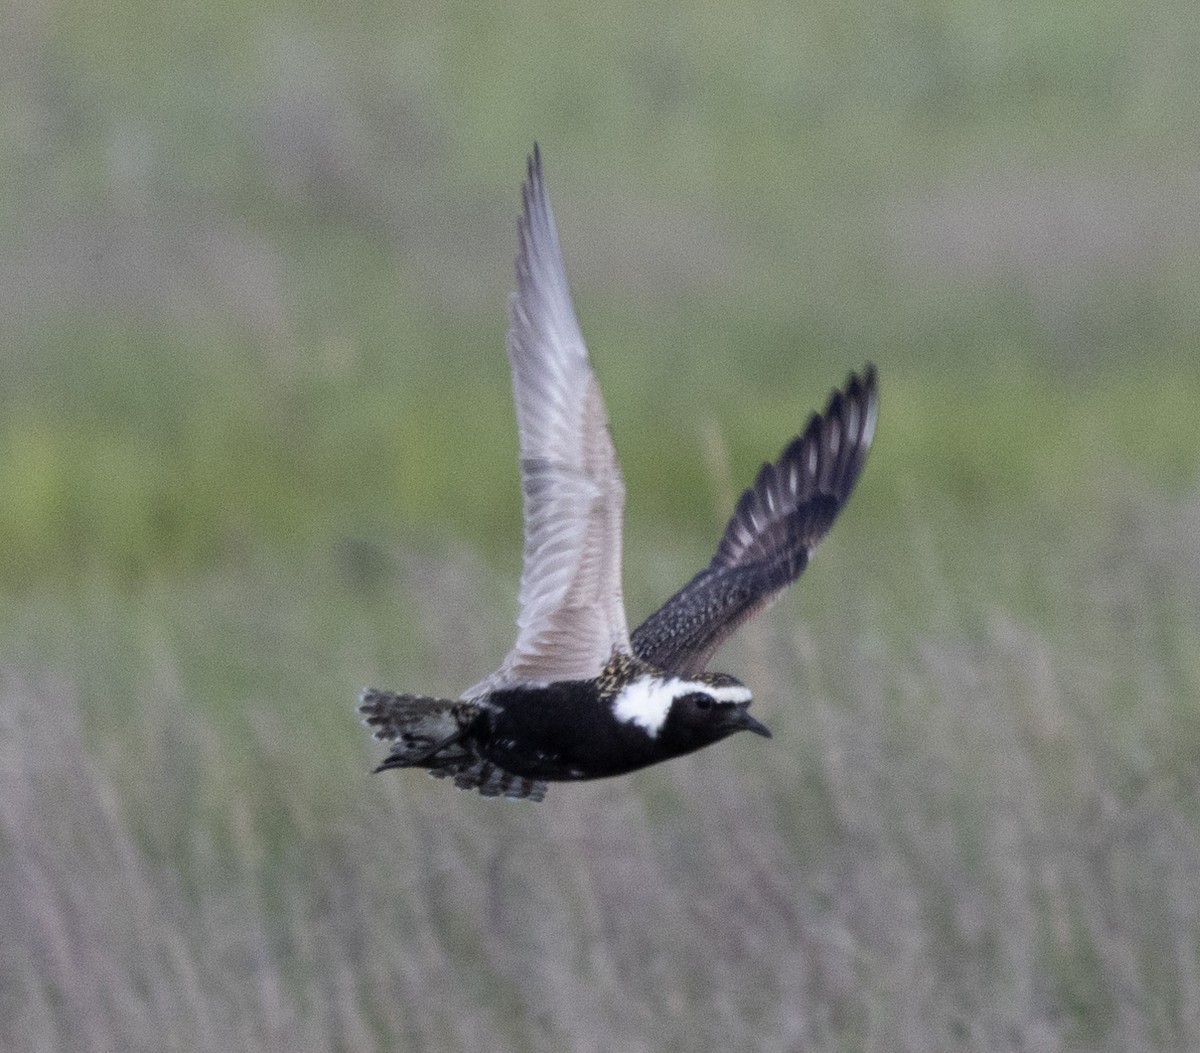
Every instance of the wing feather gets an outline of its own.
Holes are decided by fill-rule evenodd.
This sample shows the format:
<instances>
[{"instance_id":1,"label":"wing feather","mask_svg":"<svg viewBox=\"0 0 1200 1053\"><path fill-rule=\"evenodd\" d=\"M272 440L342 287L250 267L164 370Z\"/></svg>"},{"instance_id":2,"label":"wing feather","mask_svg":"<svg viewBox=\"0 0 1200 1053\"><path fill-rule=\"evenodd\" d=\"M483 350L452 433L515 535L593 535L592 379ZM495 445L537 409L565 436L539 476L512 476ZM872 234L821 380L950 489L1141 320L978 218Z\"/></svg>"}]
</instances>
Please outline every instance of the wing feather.
<instances>
[{"instance_id":1,"label":"wing feather","mask_svg":"<svg viewBox=\"0 0 1200 1053\"><path fill-rule=\"evenodd\" d=\"M535 144L523 189L523 212L518 224L517 289L509 298L510 324L506 340L518 426L525 535L516 642L497 672L463 695L468 699L503 685L597 677L615 648L630 650L621 583L624 487L611 439L605 407L575 316L549 202L543 183L540 155Z\"/></svg>"},{"instance_id":2,"label":"wing feather","mask_svg":"<svg viewBox=\"0 0 1200 1053\"><path fill-rule=\"evenodd\" d=\"M873 438L878 406L875 369L868 365L862 377L851 373L843 390L833 392L823 413L813 415L803 433L787 445L775 462L762 464L752 486L741 495L711 562L633 632L631 644L637 658L681 675L695 675L702 672L715 651L739 626L772 601L803 572L815 548L846 503L862 469Z\"/></svg>"}]
</instances>

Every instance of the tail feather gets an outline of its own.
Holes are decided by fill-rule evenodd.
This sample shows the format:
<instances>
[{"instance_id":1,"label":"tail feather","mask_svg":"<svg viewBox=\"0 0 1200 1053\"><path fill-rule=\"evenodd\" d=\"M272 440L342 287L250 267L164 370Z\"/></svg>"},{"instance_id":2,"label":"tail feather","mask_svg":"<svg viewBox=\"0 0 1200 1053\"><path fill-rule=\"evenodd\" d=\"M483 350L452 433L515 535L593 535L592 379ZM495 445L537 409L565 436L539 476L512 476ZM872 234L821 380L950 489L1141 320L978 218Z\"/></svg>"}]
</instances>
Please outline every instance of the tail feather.
<instances>
[{"instance_id":1,"label":"tail feather","mask_svg":"<svg viewBox=\"0 0 1200 1053\"><path fill-rule=\"evenodd\" d=\"M518 776L503 770L481 756L472 748L468 732L483 710L479 703L448 700L369 689L360 694L359 707L365 724L372 729L375 738L391 744L390 752L375 771L424 766L435 777L452 779L459 789L475 789L485 797L503 797L541 801L547 789L545 782Z\"/></svg>"},{"instance_id":2,"label":"tail feather","mask_svg":"<svg viewBox=\"0 0 1200 1053\"><path fill-rule=\"evenodd\" d=\"M502 796L512 799L524 799L539 803L544 797L548 787L547 782L517 776L497 767L486 760L478 759L474 764L455 775L454 782L459 789L476 789L483 797L495 797Z\"/></svg>"},{"instance_id":3,"label":"tail feather","mask_svg":"<svg viewBox=\"0 0 1200 1053\"><path fill-rule=\"evenodd\" d=\"M372 729L375 739L392 743L392 747L380 769L436 764L469 758L471 754L461 741L463 733L476 713L461 712L462 703L447 700L368 689L359 697L359 708L365 724Z\"/></svg>"}]
</instances>

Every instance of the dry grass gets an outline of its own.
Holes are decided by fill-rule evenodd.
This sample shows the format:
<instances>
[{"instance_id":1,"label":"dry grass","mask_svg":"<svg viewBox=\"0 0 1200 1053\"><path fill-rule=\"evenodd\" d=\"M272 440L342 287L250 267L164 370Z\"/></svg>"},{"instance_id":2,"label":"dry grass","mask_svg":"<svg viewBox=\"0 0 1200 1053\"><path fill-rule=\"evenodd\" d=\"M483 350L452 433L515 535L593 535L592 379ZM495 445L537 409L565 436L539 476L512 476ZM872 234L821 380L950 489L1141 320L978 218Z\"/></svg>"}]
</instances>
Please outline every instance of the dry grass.
<instances>
[{"instance_id":1,"label":"dry grass","mask_svg":"<svg viewBox=\"0 0 1200 1053\"><path fill-rule=\"evenodd\" d=\"M920 635L908 646L869 599L817 630L787 605L768 618L725 664L746 666L777 737L770 745L747 738L627 780L556 789L541 807L480 800L418 776L370 778L365 763L340 771L345 749L270 707L257 707L251 742L238 742L186 705L187 683L152 675L132 741L84 735L78 686L59 676L6 670L0 683L0 911L3 917L0 1047L25 1050L716 1050L1155 1050L1200 1048L1200 835L1194 774L1197 664L1195 507L1159 507L1122 534L1119 564L1042 549L1048 631L992 608L976 629ZM435 606L444 574L419 575L412 602ZM845 575L836 553L821 574ZM1074 603L1089 614L1067 625Z\"/></svg>"}]
</instances>

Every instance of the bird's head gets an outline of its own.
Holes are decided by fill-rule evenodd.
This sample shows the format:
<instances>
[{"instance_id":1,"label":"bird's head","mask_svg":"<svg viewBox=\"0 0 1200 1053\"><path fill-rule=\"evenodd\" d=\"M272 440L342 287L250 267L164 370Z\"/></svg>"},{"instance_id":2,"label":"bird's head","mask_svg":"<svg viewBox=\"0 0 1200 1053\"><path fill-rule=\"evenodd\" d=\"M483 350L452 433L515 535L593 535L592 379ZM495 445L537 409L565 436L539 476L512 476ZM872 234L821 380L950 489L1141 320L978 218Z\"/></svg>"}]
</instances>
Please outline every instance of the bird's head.
<instances>
[{"instance_id":1,"label":"bird's head","mask_svg":"<svg viewBox=\"0 0 1200 1053\"><path fill-rule=\"evenodd\" d=\"M662 746L664 754L675 755L690 752L720 740L738 731L749 731L770 738L770 731L747 712L753 696L748 687L731 675L715 673L686 678L663 675L643 675L625 685L613 700L613 712L617 719L637 726Z\"/></svg>"}]
</instances>

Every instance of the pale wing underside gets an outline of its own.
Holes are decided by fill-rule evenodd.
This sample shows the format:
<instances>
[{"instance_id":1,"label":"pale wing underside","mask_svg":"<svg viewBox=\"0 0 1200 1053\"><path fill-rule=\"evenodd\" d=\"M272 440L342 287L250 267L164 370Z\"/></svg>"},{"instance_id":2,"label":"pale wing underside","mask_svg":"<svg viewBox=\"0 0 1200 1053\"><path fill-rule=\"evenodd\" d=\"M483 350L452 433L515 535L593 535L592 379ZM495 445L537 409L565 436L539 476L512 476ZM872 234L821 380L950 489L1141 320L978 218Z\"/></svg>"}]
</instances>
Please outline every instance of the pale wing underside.
<instances>
[{"instance_id":1,"label":"pale wing underside","mask_svg":"<svg viewBox=\"0 0 1200 1053\"><path fill-rule=\"evenodd\" d=\"M803 433L791 441L775 462L763 464L753 485L742 494L710 564L634 631L632 641L633 654L646 662L681 675L695 675L703 671L716 648L743 623L768 604L803 572L813 551L844 506L860 474L873 437L878 406L875 371L869 366L862 377L851 375L842 391L834 392L822 414L814 414Z\"/></svg>"},{"instance_id":2,"label":"pale wing underside","mask_svg":"<svg viewBox=\"0 0 1200 1053\"><path fill-rule=\"evenodd\" d=\"M510 324L506 344L511 367L518 428L524 519L524 546L516 643L497 671L462 697L471 698L504 685L593 678L600 673L614 649L630 649L621 582L624 489L609 431L602 397L574 314L550 206L543 185L539 152L535 145L523 191L524 210L518 224L517 289L509 299Z\"/></svg>"}]
</instances>

